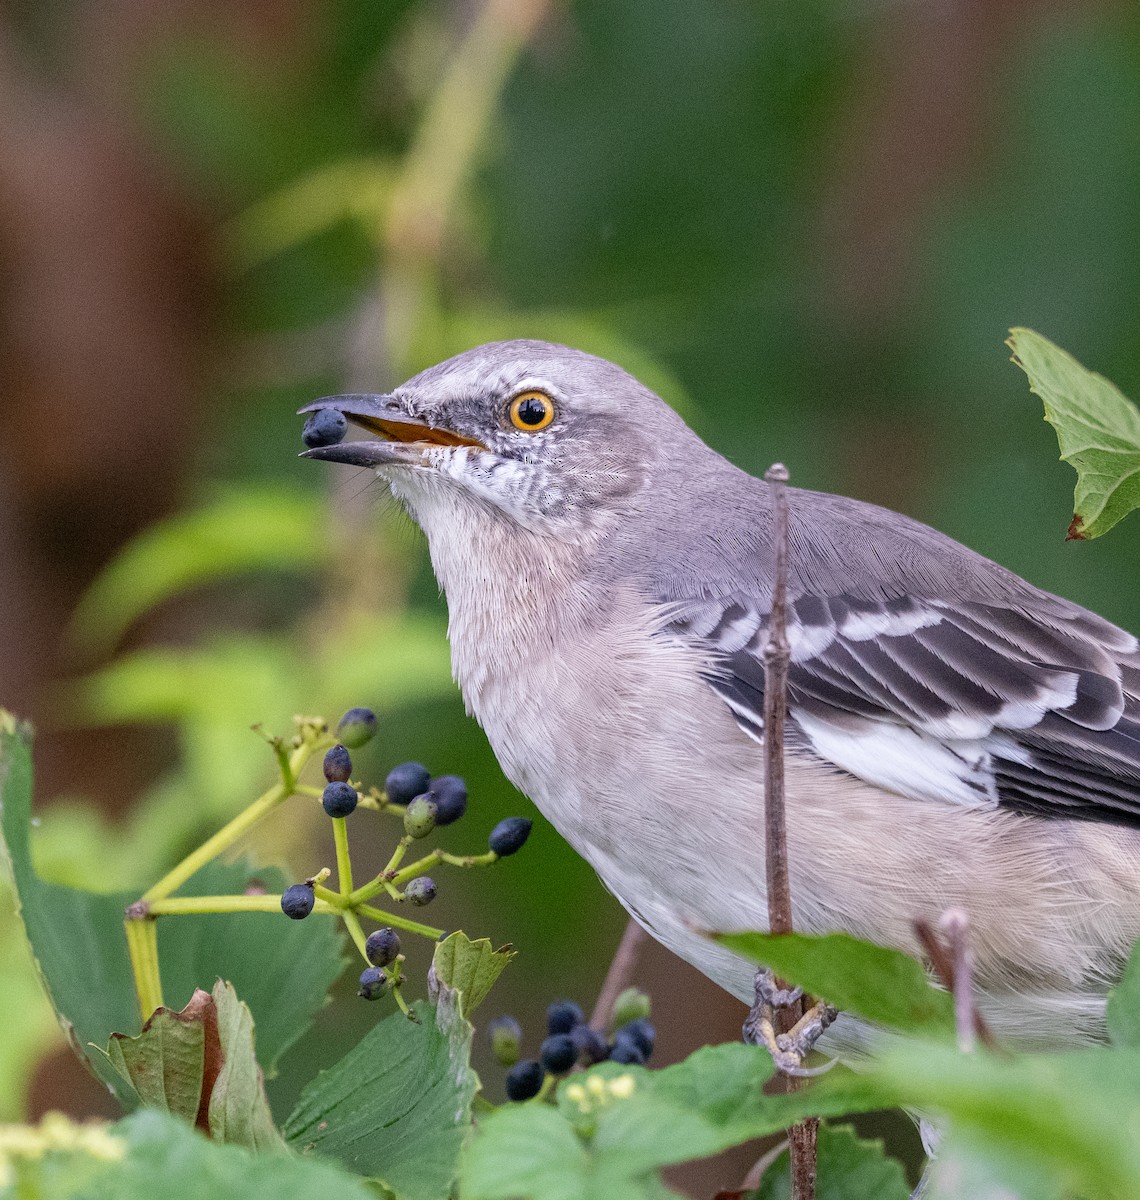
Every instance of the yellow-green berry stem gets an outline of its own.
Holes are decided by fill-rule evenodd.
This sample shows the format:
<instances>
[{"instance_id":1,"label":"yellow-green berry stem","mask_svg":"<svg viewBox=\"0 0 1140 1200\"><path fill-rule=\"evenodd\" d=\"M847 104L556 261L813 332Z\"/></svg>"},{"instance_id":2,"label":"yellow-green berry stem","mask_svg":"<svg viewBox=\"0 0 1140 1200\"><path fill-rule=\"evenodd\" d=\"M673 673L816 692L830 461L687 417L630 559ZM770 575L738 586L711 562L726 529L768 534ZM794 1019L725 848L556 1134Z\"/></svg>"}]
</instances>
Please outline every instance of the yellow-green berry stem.
<instances>
[{"instance_id":1,"label":"yellow-green berry stem","mask_svg":"<svg viewBox=\"0 0 1140 1200\"><path fill-rule=\"evenodd\" d=\"M334 911L341 912L348 906L347 898L320 885L314 884L314 894L318 902L326 902Z\"/></svg>"},{"instance_id":2,"label":"yellow-green berry stem","mask_svg":"<svg viewBox=\"0 0 1140 1200\"><path fill-rule=\"evenodd\" d=\"M379 909L367 904L361 903L354 906L357 912L377 922L423 936L435 942L443 936L444 931Z\"/></svg>"},{"instance_id":3,"label":"yellow-green berry stem","mask_svg":"<svg viewBox=\"0 0 1140 1200\"><path fill-rule=\"evenodd\" d=\"M344 923L367 965L369 961L366 951L366 938L357 915L350 910L346 909L341 912Z\"/></svg>"},{"instance_id":4,"label":"yellow-green berry stem","mask_svg":"<svg viewBox=\"0 0 1140 1200\"><path fill-rule=\"evenodd\" d=\"M152 919L128 917L124 922L126 937L140 1012L140 1018L144 1023L156 1009L164 1004L158 963L156 922Z\"/></svg>"},{"instance_id":5,"label":"yellow-green berry stem","mask_svg":"<svg viewBox=\"0 0 1140 1200\"><path fill-rule=\"evenodd\" d=\"M281 779L162 878L141 897L141 901L148 905L171 895L199 870L235 843L266 815L291 795L294 789L297 776L321 744L319 740L315 742L303 742L290 757L283 760Z\"/></svg>"},{"instance_id":6,"label":"yellow-green berry stem","mask_svg":"<svg viewBox=\"0 0 1140 1200\"><path fill-rule=\"evenodd\" d=\"M148 905L148 911L152 916L253 912L281 913L281 898L277 895L214 895L210 896L171 897L156 901ZM318 898L314 903L313 912L338 915L341 909Z\"/></svg>"},{"instance_id":7,"label":"yellow-green berry stem","mask_svg":"<svg viewBox=\"0 0 1140 1200\"><path fill-rule=\"evenodd\" d=\"M348 838L345 818L339 817L332 820L336 853L338 880L338 889L341 895L347 898L351 895L353 888L351 866L348 843Z\"/></svg>"}]
</instances>

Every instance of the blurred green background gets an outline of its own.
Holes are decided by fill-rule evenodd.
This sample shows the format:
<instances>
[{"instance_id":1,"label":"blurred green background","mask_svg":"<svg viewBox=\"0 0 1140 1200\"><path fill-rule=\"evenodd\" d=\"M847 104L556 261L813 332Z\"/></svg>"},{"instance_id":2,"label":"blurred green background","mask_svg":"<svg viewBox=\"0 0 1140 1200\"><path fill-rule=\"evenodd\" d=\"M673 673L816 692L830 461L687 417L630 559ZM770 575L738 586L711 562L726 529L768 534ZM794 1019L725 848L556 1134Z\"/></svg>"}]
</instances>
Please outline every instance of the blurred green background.
<instances>
[{"instance_id":1,"label":"blurred green background","mask_svg":"<svg viewBox=\"0 0 1140 1200\"><path fill-rule=\"evenodd\" d=\"M500 816L534 811L507 786L449 680L443 610L420 537L366 475L299 461L297 406L328 391L385 389L436 360L490 338L540 335L614 357L663 393L715 447L754 472L781 458L797 483L887 504L931 523L1037 582L1140 630L1140 539L1130 529L1101 543L1065 544L1073 479L1002 341L1011 324L1031 325L1140 398L1140 16L1134 4L1003 0L747 2L743 0L176 0L13 0L0 15L0 349L0 701L38 724L41 868L54 878L102 888L141 885L268 784L273 767L250 723L285 732L292 713L370 704L384 715L383 733L359 760L370 781L409 757L468 777L474 801L448 848L477 848ZM526 853L492 871L442 879L437 923L513 942L520 952L493 1004L530 1016L559 994L591 1001L623 923L615 903L541 819ZM40 994L14 919L0 928L0 1117L105 1110L106 1100L71 1058ZM668 1060L738 1032L741 1009L662 951L644 961ZM315 1066L337 1058L376 1012L340 998L271 1086L284 1107ZM325 825L312 813L268 826L251 851L303 875L331 858Z\"/></svg>"}]
</instances>

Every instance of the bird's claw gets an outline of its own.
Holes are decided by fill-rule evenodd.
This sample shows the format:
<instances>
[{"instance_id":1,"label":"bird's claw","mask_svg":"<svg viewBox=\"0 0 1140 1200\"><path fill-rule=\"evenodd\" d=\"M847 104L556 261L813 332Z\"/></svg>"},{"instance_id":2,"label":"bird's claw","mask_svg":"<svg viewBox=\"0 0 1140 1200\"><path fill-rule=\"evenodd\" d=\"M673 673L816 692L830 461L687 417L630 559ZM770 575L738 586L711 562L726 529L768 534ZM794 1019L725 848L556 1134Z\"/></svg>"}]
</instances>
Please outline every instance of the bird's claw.
<instances>
[{"instance_id":1,"label":"bird's claw","mask_svg":"<svg viewBox=\"0 0 1140 1200\"><path fill-rule=\"evenodd\" d=\"M773 973L765 968L756 973L754 985L755 1000L742 1029L745 1042L767 1048L777 1069L783 1074L799 1076L820 1073L802 1065L822 1034L836 1018L837 1010L822 1001L815 1002L786 1032L776 1032L776 1016L778 1011L785 1010L798 1002L803 994L800 988L780 989Z\"/></svg>"}]
</instances>

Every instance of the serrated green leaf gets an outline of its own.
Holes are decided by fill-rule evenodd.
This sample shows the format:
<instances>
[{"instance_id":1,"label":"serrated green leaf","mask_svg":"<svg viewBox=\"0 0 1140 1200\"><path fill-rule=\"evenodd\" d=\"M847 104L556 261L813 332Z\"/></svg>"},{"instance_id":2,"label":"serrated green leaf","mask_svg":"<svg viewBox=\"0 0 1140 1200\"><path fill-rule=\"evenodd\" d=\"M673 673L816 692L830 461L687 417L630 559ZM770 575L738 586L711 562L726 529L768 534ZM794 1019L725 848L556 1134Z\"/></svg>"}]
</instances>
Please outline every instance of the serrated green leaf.
<instances>
[{"instance_id":1,"label":"serrated green leaf","mask_svg":"<svg viewBox=\"0 0 1140 1200\"><path fill-rule=\"evenodd\" d=\"M216 1141L243 1145L259 1150L283 1148L283 1142L275 1127L264 1090L264 1079L254 1052L253 1023L248 1007L239 1000L232 986L219 980L210 994L197 989L186 1007L177 1013L162 1007L153 1014L136 1039L113 1034L106 1053L112 1064L133 1087L141 1104L167 1112L209 1132Z\"/></svg>"},{"instance_id":2,"label":"serrated green leaf","mask_svg":"<svg viewBox=\"0 0 1140 1200\"><path fill-rule=\"evenodd\" d=\"M414 1007L418 1024L395 1012L370 1031L352 1051L307 1086L283 1130L289 1143L304 1153L314 1152L335 1159L357 1173L379 1179L400 1200L446 1200L456 1175L458 1156L470 1130L472 1103L479 1084L469 1062L472 1028L458 1010L455 994L443 987L436 1007L420 1000Z\"/></svg>"},{"instance_id":3,"label":"serrated green leaf","mask_svg":"<svg viewBox=\"0 0 1140 1200\"><path fill-rule=\"evenodd\" d=\"M641 1199L659 1194L658 1169L711 1154L785 1128L806 1115L836 1115L882 1107L889 1092L840 1068L815 1086L785 1095L766 1095L762 1089L774 1070L768 1053L755 1047L731 1043L699 1050L683 1062L656 1072L607 1062L562 1083L559 1088L560 1126L551 1120L551 1108L537 1104L509 1105L480 1120L476 1134L463 1155L460 1193L463 1200L604 1200L617 1196Z\"/></svg>"},{"instance_id":4,"label":"serrated green leaf","mask_svg":"<svg viewBox=\"0 0 1140 1200\"><path fill-rule=\"evenodd\" d=\"M817 1154L816 1200L908 1200L911 1192L901 1163L885 1154L882 1141L861 1139L852 1127L821 1124L818 1131ZM791 1194L789 1154L785 1150L766 1171L753 1200L789 1200Z\"/></svg>"},{"instance_id":5,"label":"serrated green leaf","mask_svg":"<svg viewBox=\"0 0 1140 1200\"><path fill-rule=\"evenodd\" d=\"M322 504L310 493L279 488L234 491L199 509L165 519L134 538L93 583L75 611L68 634L74 645L89 653L107 652L139 617L159 603L180 592L236 574L259 570L315 571L321 566L326 517Z\"/></svg>"},{"instance_id":6,"label":"serrated green leaf","mask_svg":"<svg viewBox=\"0 0 1140 1200\"><path fill-rule=\"evenodd\" d=\"M107 1045L113 1032L135 1034L141 1027L123 928L123 911L138 893L99 894L44 882L33 869L30 840L32 773L29 732L6 713L0 713L0 783L3 799L0 827L25 929L44 985L72 1045L127 1106L136 1101L105 1054L91 1050ZM229 980L244 998L258 1024L258 1050L264 1070L270 1071L280 1054L304 1032L342 967L341 940L331 921L294 922L274 914L245 913L161 918L157 935L166 1006L182 1009L198 987L211 988L218 978ZM251 877L246 865L213 863L191 879L182 894L241 893ZM284 886L279 871L258 871L258 877L272 892Z\"/></svg>"},{"instance_id":7,"label":"serrated green leaf","mask_svg":"<svg viewBox=\"0 0 1140 1200\"><path fill-rule=\"evenodd\" d=\"M16 1194L43 1200L152 1200L157 1196L176 1196L180 1200L311 1200L315 1197L334 1197L338 1200L376 1200L365 1183L328 1162L306 1161L290 1154L257 1155L242 1147L211 1142L178 1119L153 1109L144 1109L112 1125L77 1125L55 1114L36 1127L28 1127L20 1141L25 1148L7 1156Z\"/></svg>"},{"instance_id":8,"label":"serrated green leaf","mask_svg":"<svg viewBox=\"0 0 1140 1200\"><path fill-rule=\"evenodd\" d=\"M139 1103L171 1114L191 1124L198 1122L206 1064L207 1022L212 1020L214 1039L216 1043L216 1008L208 993L198 990L182 1010L176 1011L163 1007L152 1014L137 1037L113 1033L107 1048L107 1056L114 1067L135 1090Z\"/></svg>"},{"instance_id":9,"label":"serrated green leaf","mask_svg":"<svg viewBox=\"0 0 1140 1200\"><path fill-rule=\"evenodd\" d=\"M921 963L907 955L839 933L823 935L790 934L780 935L758 933L713 934L720 944L755 963L769 967L781 977L826 1000L841 1011L853 1013L888 1027L933 1036L952 1033L954 1017L952 996L932 985Z\"/></svg>"},{"instance_id":10,"label":"serrated green leaf","mask_svg":"<svg viewBox=\"0 0 1140 1200\"><path fill-rule=\"evenodd\" d=\"M516 953L508 945L495 950L487 938L471 940L461 930L450 935L437 945L433 955L433 969L438 980L461 994L461 1009L463 1017L469 1017L486 996L501 973Z\"/></svg>"},{"instance_id":11,"label":"serrated green leaf","mask_svg":"<svg viewBox=\"0 0 1140 1200\"><path fill-rule=\"evenodd\" d=\"M1107 1007L1107 1017L1108 1031L1112 1042L1118 1046L1140 1048L1140 940L1134 947L1121 979L1116 987L1110 992Z\"/></svg>"},{"instance_id":12,"label":"serrated green leaf","mask_svg":"<svg viewBox=\"0 0 1140 1200\"><path fill-rule=\"evenodd\" d=\"M284 1149L284 1142L274 1124L264 1087L264 1076L257 1062L254 1045L254 1025L250 1009L238 997L232 985L220 980L214 986L212 998L216 1008L216 1023L222 1063L208 1100L208 1123L210 1134L216 1141L243 1145L258 1151Z\"/></svg>"},{"instance_id":13,"label":"serrated green leaf","mask_svg":"<svg viewBox=\"0 0 1140 1200\"><path fill-rule=\"evenodd\" d=\"M1068 536L1076 539L1097 538L1140 505L1140 411L1112 382L1082 366L1076 359L1033 330L1013 328L1007 343L1013 351L1013 361L1026 372L1031 388L1044 402L1045 417L1057 434L1061 457L1077 470L1073 517Z\"/></svg>"}]
</instances>

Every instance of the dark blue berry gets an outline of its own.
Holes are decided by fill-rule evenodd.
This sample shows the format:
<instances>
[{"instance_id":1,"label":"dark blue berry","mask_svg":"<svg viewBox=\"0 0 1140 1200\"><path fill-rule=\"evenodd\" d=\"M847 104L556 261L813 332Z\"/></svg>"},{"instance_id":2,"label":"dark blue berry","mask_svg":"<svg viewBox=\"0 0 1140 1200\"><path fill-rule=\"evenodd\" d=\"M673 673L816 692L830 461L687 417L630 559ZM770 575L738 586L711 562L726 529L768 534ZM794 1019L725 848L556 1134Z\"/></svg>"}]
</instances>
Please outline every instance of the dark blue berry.
<instances>
[{"instance_id":1,"label":"dark blue berry","mask_svg":"<svg viewBox=\"0 0 1140 1200\"><path fill-rule=\"evenodd\" d=\"M644 1065L646 1061L646 1056L638 1042L632 1037L625 1034L624 1030L620 1030L615 1037L609 1056L610 1061L623 1064L638 1065Z\"/></svg>"},{"instance_id":2,"label":"dark blue berry","mask_svg":"<svg viewBox=\"0 0 1140 1200\"><path fill-rule=\"evenodd\" d=\"M655 1043L656 1033L652 1024L647 1019L636 1019L621 1027L615 1036L630 1038L641 1050L646 1060L651 1056Z\"/></svg>"},{"instance_id":3,"label":"dark blue berry","mask_svg":"<svg viewBox=\"0 0 1140 1200\"><path fill-rule=\"evenodd\" d=\"M396 959L400 952L401 945L399 937L395 930L390 927L384 927L369 934L365 943L365 952L369 961L377 967L383 967L388 965Z\"/></svg>"},{"instance_id":4,"label":"dark blue berry","mask_svg":"<svg viewBox=\"0 0 1140 1200\"><path fill-rule=\"evenodd\" d=\"M550 1035L543 1042L540 1049L541 1062L546 1071L556 1075L565 1073L575 1065L578 1055L578 1050L572 1035L568 1033Z\"/></svg>"},{"instance_id":5,"label":"dark blue berry","mask_svg":"<svg viewBox=\"0 0 1140 1200\"><path fill-rule=\"evenodd\" d=\"M573 1001L564 1000L553 1003L547 1008L547 1025L549 1034L568 1034L577 1026L583 1023L584 1017L581 1007Z\"/></svg>"},{"instance_id":6,"label":"dark blue berry","mask_svg":"<svg viewBox=\"0 0 1140 1200\"><path fill-rule=\"evenodd\" d=\"M329 749L324 757L323 768L325 777L328 782L347 782L350 778L352 770L352 764L351 757L347 749L342 745L338 744Z\"/></svg>"},{"instance_id":7,"label":"dark blue berry","mask_svg":"<svg viewBox=\"0 0 1140 1200\"><path fill-rule=\"evenodd\" d=\"M370 966L360 974L358 996L368 1000L377 999L387 991L389 984L389 979L385 972L374 966Z\"/></svg>"},{"instance_id":8,"label":"dark blue berry","mask_svg":"<svg viewBox=\"0 0 1140 1200\"><path fill-rule=\"evenodd\" d=\"M343 715L338 723L336 733L340 742L351 749L359 748L372 738L377 728L377 719L375 713L367 708L357 707L349 710Z\"/></svg>"},{"instance_id":9,"label":"dark blue berry","mask_svg":"<svg viewBox=\"0 0 1140 1200\"><path fill-rule=\"evenodd\" d=\"M509 1100L517 1102L529 1100L538 1094L543 1084L544 1072L540 1063L535 1060L524 1060L515 1064L506 1074L506 1093Z\"/></svg>"},{"instance_id":10,"label":"dark blue berry","mask_svg":"<svg viewBox=\"0 0 1140 1200\"><path fill-rule=\"evenodd\" d=\"M430 877L422 876L410 881L405 888L405 895L414 905L423 906L431 902L437 894L437 886Z\"/></svg>"},{"instance_id":11,"label":"dark blue berry","mask_svg":"<svg viewBox=\"0 0 1140 1200\"><path fill-rule=\"evenodd\" d=\"M532 820L524 818L512 817L499 822L492 831L489 837L489 849L501 857L512 855L524 846L532 827Z\"/></svg>"},{"instance_id":12,"label":"dark blue berry","mask_svg":"<svg viewBox=\"0 0 1140 1200\"><path fill-rule=\"evenodd\" d=\"M497 1061L504 1067L511 1067L518 1061L522 1035L522 1030L518 1020L508 1015L502 1015L489 1022L487 1031L492 1051Z\"/></svg>"},{"instance_id":13,"label":"dark blue berry","mask_svg":"<svg viewBox=\"0 0 1140 1200\"><path fill-rule=\"evenodd\" d=\"M314 890L312 886L305 884L296 884L286 889L281 898L281 907L286 916L298 920L305 918L312 912L315 903Z\"/></svg>"},{"instance_id":14,"label":"dark blue berry","mask_svg":"<svg viewBox=\"0 0 1140 1200\"><path fill-rule=\"evenodd\" d=\"M358 796L357 791L345 782L329 782L322 793L322 804L329 817L340 818L347 817L357 808Z\"/></svg>"},{"instance_id":15,"label":"dark blue berry","mask_svg":"<svg viewBox=\"0 0 1140 1200\"><path fill-rule=\"evenodd\" d=\"M433 778L427 793L437 806L436 825L443 826L451 824L464 815L467 807L468 794L464 780L456 776L447 775Z\"/></svg>"},{"instance_id":16,"label":"dark blue berry","mask_svg":"<svg viewBox=\"0 0 1140 1200\"><path fill-rule=\"evenodd\" d=\"M391 770L385 782L385 791L388 799L392 804L407 805L417 796L427 792L431 783L430 774L422 764L415 762L407 762L398 765Z\"/></svg>"},{"instance_id":17,"label":"dark blue berry","mask_svg":"<svg viewBox=\"0 0 1140 1200\"><path fill-rule=\"evenodd\" d=\"M606 1060L609 1055L609 1047L604 1037L588 1024L583 1023L575 1027L571 1033L580 1060L587 1065L592 1065Z\"/></svg>"},{"instance_id":18,"label":"dark blue berry","mask_svg":"<svg viewBox=\"0 0 1140 1200\"><path fill-rule=\"evenodd\" d=\"M347 431L347 419L341 411L334 409L321 409L309 415L302 430L302 440L307 447L312 448L337 444L343 440Z\"/></svg>"},{"instance_id":19,"label":"dark blue berry","mask_svg":"<svg viewBox=\"0 0 1140 1200\"><path fill-rule=\"evenodd\" d=\"M428 836L437 825L437 804L427 795L422 795L414 798L404 811L404 830L410 838L419 839Z\"/></svg>"}]
</instances>

